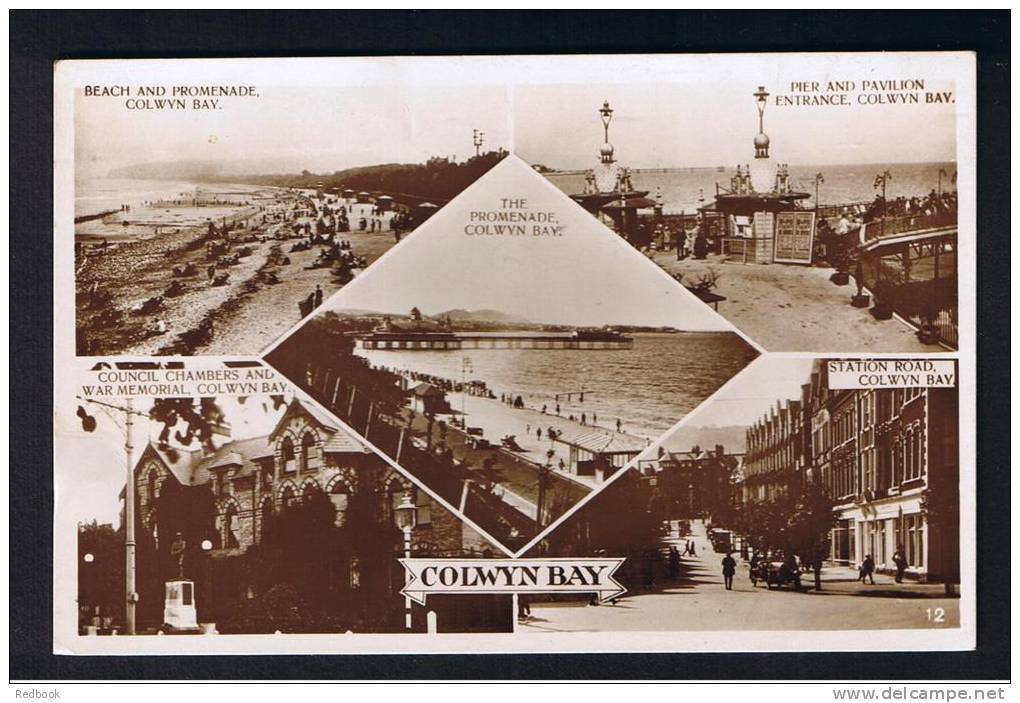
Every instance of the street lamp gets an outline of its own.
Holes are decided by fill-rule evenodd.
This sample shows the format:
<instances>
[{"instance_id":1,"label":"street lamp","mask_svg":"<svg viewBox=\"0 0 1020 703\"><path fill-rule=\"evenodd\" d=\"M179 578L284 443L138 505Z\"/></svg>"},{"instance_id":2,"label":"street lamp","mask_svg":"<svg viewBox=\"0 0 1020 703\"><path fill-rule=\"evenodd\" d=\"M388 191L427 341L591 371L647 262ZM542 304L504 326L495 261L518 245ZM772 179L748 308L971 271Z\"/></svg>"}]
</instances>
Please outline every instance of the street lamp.
<instances>
[{"instance_id":1,"label":"street lamp","mask_svg":"<svg viewBox=\"0 0 1020 703\"><path fill-rule=\"evenodd\" d=\"M604 142L608 144L608 130L612 117L614 111L610 106L607 99L603 104L602 108L598 111L601 117L602 122L604 126Z\"/></svg>"},{"instance_id":2,"label":"street lamp","mask_svg":"<svg viewBox=\"0 0 1020 703\"><path fill-rule=\"evenodd\" d=\"M86 553L83 558L83 561L90 564L94 562L95 558L93 554L89 553Z\"/></svg>"},{"instance_id":3,"label":"street lamp","mask_svg":"<svg viewBox=\"0 0 1020 703\"><path fill-rule=\"evenodd\" d=\"M815 188L815 201L814 199L816 214L819 208L819 185L825 183L823 173L819 172L815 176L814 180Z\"/></svg>"},{"instance_id":4,"label":"street lamp","mask_svg":"<svg viewBox=\"0 0 1020 703\"><path fill-rule=\"evenodd\" d=\"M461 419L463 423L462 427L466 430L466 408L465 404L466 400L466 374L474 372L473 365L471 358L467 356L462 356L462 374L461 397Z\"/></svg>"},{"instance_id":5,"label":"street lamp","mask_svg":"<svg viewBox=\"0 0 1020 703\"><path fill-rule=\"evenodd\" d=\"M764 86L759 86L757 91L753 95L756 101L757 107L759 114L759 134L763 133L763 116L765 108L767 104L767 100L770 95L765 89Z\"/></svg>"},{"instance_id":6,"label":"street lamp","mask_svg":"<svg viewBox=\"0 0 1020 703\"><path fill-rule=\"evenodd\" d=\"M397 527L402 530L404 539L404 559L411 559L411 535L417 521L417 508L413 500L411 489L404 493L400 503L394 509L394 516ZM405 629L412 629L412 609L410 597L405 595ZM405 568L405 587L407 584L407 572Z\"/></svg>"}]
</instances>

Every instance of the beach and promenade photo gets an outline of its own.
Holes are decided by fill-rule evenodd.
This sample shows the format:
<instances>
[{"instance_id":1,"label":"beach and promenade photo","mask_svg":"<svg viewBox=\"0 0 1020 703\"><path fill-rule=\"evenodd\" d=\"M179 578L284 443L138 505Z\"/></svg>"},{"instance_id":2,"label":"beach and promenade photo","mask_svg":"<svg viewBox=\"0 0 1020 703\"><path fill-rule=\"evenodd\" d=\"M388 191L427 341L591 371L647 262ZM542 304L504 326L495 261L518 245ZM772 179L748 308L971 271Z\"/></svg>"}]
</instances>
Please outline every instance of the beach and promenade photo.
<instances>
[{"instance_id":1,"label":"beach and promenade photo","mask_svg":"<svg viewBox=\"0 0 1020 703\"><path fill-rule=\"evenodd\" d=\"M365 85L349 91L293 88L264 89L243 99L225 98L230 115L154 108L156 98L123 98L79 91L75 101L74 256L77 354L91 356L115 353L139 355L252 354L260 352L407 235L507 154L505 90L479 87L422 93L411 87L399 92ZM317 109L295 112L292 106L312 101ZM474 107L463 108L463 96L471 95Z\"/></svg>"},{"instance_id":2,"label":"beach and promenade photo","mask_svg":"<svg viewBox=\"0 0 1020 703\"><path fill-rule=\"evenodd\" d=\"M635 466L559 525L526 555L530 557L592 555L627 558L616 577L629 591L607 604L576 596L534 597L520 616L519 632L916 629L960 627L961 515L958 397L954 360L943 360L938 374L891 373L876 369L928 368L936 362L919 359L869 361L807 358L761 357L638 460ZM897 380L887 386L848 388L846 368Z\"/></svg>"},{"instance_id":3,"label":"beach and promenade photo","mask_svg":"<svg viewBox=\"0 0 1020 703\"><path fill-rule=\"evenodd\" d=\"M807 81L761 86L762 81L664 82L521 86L515 90L515 152L595 216L769 351L943 352L958 345L956 123L952 84L932 80L866 81Z\"/></svg>"},{"instance_id":4,"label":"beach and promenade photo","mask_svg":"<svg viewBox=\"0 0 1020 703\"><path fill-rule=\"evenodd\" d=\"M268 352L265 360L386 454L510 549L521 549L568 510L601 487L659 437L754 358L758 352L721 319L518 160L511 156L422 226L412 239L325 305L325 309ZM477 224L506 193L514 194L516 220L541 215L559 235L475 234L487 227L515 227ZM531 250L539 263L533 269L508 264Z\"/></svg>"}]
</instances>

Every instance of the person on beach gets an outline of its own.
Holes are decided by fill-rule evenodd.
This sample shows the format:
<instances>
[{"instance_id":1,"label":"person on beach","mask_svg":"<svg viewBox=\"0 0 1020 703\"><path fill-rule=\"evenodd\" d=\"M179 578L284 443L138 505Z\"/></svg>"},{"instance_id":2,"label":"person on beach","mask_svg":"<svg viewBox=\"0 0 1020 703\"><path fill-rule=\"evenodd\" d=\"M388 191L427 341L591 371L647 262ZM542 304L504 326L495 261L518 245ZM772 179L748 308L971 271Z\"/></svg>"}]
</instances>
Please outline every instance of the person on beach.
<instances>
[{"instance_id":1,"label":"person on beach","mask_svg":"<svg viewBox=\"0 0 1020 703\"><path fill-rule=\"evenodd\" d=\"M581 423L582 425L586 425L586 413L582 413L581 416Z\"/></svg>"},{"instance_id":2,"label":"person on beach","mask_svg":"<svg viewBox=\"0 0 1020 703\"><path fill-rule=\"evenodd\" d=\"M315 289L314 296L314 307L316 308L322 305L323 299L323 292L320 285L317 284Z\"/></svg>"},{"instance_id":3,"label":"person on beach","mask_svg":"<svg viewBox=\"0 0 1020 703\"><path fill-rule=\"evenodd\" d=\"M618 433L622 431L621 430L622 425L621 420L617 417L616 424L616 430Z\"/></svg>"},{"instance_id":4,"label":"person on beach","mask_svg":"<svg viewBox=\"0 0 1020 703\"><path fill-rule=\"evenodd\" d=\"M732 558L732 553L727 553L727 554L722 561L722 570L725 588L727 590L732 590L734 576L736 569L736 561Z\"/></svg>"},{"instance_id":5,"label":"person on beach","mask_svg":"<svg viewBox=\"0 0 1020 703\"><path fill-rule=\"evenodd\" d=\"M542 430L539 426L536 430L536 435L539 442L542 438Z\"/></svg>"}]
</instances>

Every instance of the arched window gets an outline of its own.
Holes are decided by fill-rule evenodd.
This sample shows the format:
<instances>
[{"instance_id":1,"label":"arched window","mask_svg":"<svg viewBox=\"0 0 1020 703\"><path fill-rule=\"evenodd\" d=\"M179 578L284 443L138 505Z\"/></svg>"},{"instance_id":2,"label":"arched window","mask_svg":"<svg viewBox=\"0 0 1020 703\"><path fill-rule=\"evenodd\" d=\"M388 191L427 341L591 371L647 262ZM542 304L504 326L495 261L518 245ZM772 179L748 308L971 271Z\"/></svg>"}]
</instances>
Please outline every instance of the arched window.
<instances>
[{"instance_id":1,"label":"arched window","mask_svg":"<svg viewBox=\"0 0 1020 703\"><path fill-rule=\"evenodd\" d=\"M315 456L315 437L311 432L307 432L302 436L301 443L301 466L302 470L307 470L311 468L318 468L312 465L316 463L314 460Z\"/></svg>"},{"instance_id":2,"label":"arched window","mask_svg":"<svg viewBox=\"0 0 1020 703\"><path fill-rule=\"evenodd\" d=\"M282 471L287 472L293 472L296 468L294 464L295 456L295 451L293 442L290 437L284 437L281 443L281 455Z\"/></svg>"},{"instance_id":3,"label":"arched window","mask_svg":"<svg viewBox=\"0 0 1020 703\"><path fill-rule=\"evenodd\" d=\"M273 504L270 497L266 496L262 500L260 508L260 517L259 521L260 525L260 540L264 539L266 528L273 516Z\"/></svg>"},{"instance_id":4,"label":"arched window","mask_svg":"<svg viewBox=\"0 0 1020 703\"><path fill-rule=\"evenodd\" d=\"M232 502L227 505L223 520L223 536L222 543L227 548L237 548L239 545L235 532L235 521L237 514L237 506Z\"/></svg>"},{"instance_id":5,"label":"arched window","mask_svg":"<svg viewBox=\"0 0 1020 703\"><path fill-rule=\"evenodd\" d=\"M295 494L292 486L288 485L283 490L281 494L281 508L285 509L290 506L295 502Z\"/></svg>"},{"instance_id":6,"label":"arched window","mask_svg":"<svg viewBox=\"0 0 1020 703\"><path fill-rule=\"evenodd\" d=\"M322 493L321 489L317 483L310 481L303 486L302 497L303 501L307 503L313 500Z\"/></svg>"},{"instance_id":7,"label":"arched window","mask_svg":"<svg viewBox=\"0 0 1020 703\"><path fill-rule=\"evenodd\" d=\"M350 488L343 480L337 480L332 483L329 497L336 511L335 525L339 527L345 525L350 499Z\"/></svg>"},{"instance_id":8,"label":"arched window","mask_svg":"<svg viewBox=\"0 0 1020 703\"><path fill-rule=\"evenodd\" d=\"M156 467L151 467L147 476L147 487L146 485L147 501L149 504L153 504L157 498L158 492L158 483L159 475Z\"/></svg>"}]
</instances>

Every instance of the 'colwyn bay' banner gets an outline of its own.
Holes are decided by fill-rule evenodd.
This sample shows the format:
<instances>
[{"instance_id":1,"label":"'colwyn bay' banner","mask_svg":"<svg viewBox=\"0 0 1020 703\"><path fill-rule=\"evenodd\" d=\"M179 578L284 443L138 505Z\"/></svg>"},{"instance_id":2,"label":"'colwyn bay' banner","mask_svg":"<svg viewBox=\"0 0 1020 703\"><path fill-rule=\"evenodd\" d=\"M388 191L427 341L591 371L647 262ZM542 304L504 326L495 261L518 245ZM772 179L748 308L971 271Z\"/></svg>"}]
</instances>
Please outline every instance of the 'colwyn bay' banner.
<instances>
[{"instance_id":1,"label":"'colwyn bay' banner","mask_svg":"<svg viewBox=\"0 0 1020 703\"><path fill-rule=\"evenodd\" d=\"M406 571L406 584L401 593L424 606L427 595L437 593L476 593L499 594L528 593L596 593L601 602L624 594L627 590L612 577L625 558L490 559L440 559L412 558L399 560Z\"/></svg>"}]
</instances>

